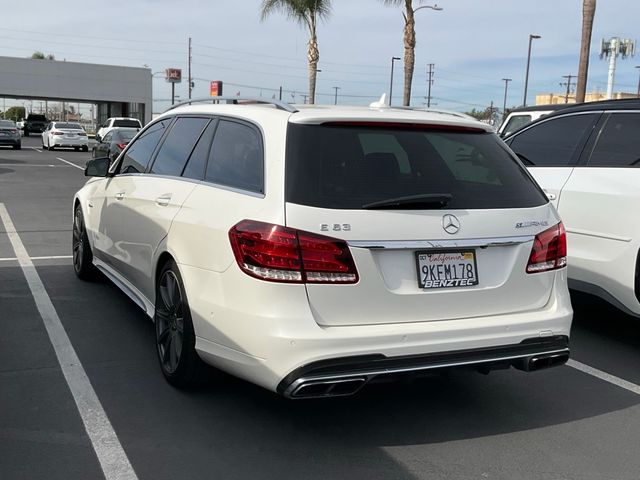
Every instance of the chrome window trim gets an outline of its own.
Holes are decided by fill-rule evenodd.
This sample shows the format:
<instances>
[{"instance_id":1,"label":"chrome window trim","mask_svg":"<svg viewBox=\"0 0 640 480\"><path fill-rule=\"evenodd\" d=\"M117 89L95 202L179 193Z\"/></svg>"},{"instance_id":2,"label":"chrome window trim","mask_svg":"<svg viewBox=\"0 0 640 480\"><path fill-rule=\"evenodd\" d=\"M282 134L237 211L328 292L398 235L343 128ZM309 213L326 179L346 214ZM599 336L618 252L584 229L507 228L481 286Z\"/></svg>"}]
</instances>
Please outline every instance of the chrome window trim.
<instances>
[{"instance_id":1,"label":"chrome window trim","mask_svg":"<svg viewBox=\"0 0 640 480\"><path fill-rule=\"evenodd\" d=\"M347 241L348 245L355 248L378 249L401 250L409 249L413 250L424 249L459 248L478 248L497 247L518 245L534 241L535 235L487 238L471 239L451 239L429 240L417 240L407 241L403 240L393 241Z\"/></svg>"}]
</instances>

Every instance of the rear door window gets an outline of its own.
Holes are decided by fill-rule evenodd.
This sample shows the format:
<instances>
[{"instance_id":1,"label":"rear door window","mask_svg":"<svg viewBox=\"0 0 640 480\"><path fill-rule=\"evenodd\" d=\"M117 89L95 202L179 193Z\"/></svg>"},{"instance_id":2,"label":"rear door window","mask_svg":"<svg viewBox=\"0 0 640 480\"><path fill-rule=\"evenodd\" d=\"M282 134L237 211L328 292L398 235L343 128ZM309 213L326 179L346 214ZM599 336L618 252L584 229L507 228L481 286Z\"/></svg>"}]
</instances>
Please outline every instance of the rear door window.
<instances>
[{"instance_id":1,"label":"rear door window","mask_svg":"<svg viewBox=\"0 0 640 480\"><path fill-rule=\"evenodd\" d=\"M531 122L532 118L531 115L515 115L510 118L502 131L502 135L507 135L517 130L521 127Z\"/></svg>"},{"instance_id":2,"label":"rear door window","mask_svg":"<svg viewBox=\"0 0 640 480\"><path fill-rule=\"evenodd\" d=\"M229 120L220 120L216 130L206 170L205 180L213 183L258 193L263 193L264 172L262 139L258 129L247 124Z\"/></svg>"},{"instance_id":3,"label":"rear door window","mask_svg":"<svg viewBox=\"0 0 640 480\"><path fill-rule=\"evenodd\" d=\"M123 174L138 173L143 173L146 169L153 153L157 145L171 122L171 119L165 119L155 123L147 128L130 146L127 150L123 160L119 168L119 173Z\"/></svg>"},{"instance_id":4,"label":"rear door window","mask_svg":"<svg viewBox=\"0 0 640 480\"><path fill-rule=\"evenodd\" d=\"M173 176L180 176L198 139L210 120L206 118L184 117L176 120L167 136L160 148L153 164L150 170L150 173Z\"/></svg>"},{"instance_id":5,"label":"rear door window","mask_svg":"<svg viewBox=\"0 0 640 480\"><path fill-rule=\"evenodd\" d=\"M544 122L533 125L507 142L526 166L547 167L562 167L572 165L576 161L581 149L591 132L594 125L600 116L600 113L569 115L550 119Z\"/></svg>"},{"instance_id":6,"label":"rear door window","mask_svg":"<svg viewBox=\"0 0 640 480\"><path fill-rule=\"evenodd\" d=\"M286 198L288 202L315 207L341 209L360 209L369 204L402 197L417 195L442 194L451 196L446 208L478 209L483 208L514 208L540 206L547 201L527 173L492 133L432 128L377 127L353 125L312 125L290 124L287 137L286 166Z\"/></svg>"},{"instance_id":7,"label":"rear door window","mask_svg":"<svg viewBox=\"0 0 640 480\"><path fill-rule=\"evenodd\" d=\"M588 163L589 166L615 167L634 166L640 166L640 113L612 113L607 120L599 136Z\"/></svg>"}]
</instances>

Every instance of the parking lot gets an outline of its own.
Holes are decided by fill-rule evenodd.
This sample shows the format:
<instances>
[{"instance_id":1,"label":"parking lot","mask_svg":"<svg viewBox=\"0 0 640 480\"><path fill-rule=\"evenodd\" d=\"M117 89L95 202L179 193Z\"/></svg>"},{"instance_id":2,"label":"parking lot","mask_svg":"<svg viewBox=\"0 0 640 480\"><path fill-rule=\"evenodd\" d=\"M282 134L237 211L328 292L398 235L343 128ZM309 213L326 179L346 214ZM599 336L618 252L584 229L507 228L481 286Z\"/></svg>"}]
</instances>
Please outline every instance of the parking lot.
<instances>
[{"instance_id":1,"label":"parking lot","mask_svg":"<svg viewBox=\"0 0 640 480\"><path fill-rule=\"evenodd\" d=\"M0 149L0 322L0 478L5 479L80 479L105 478L173 479L344 478L383 479L637 479L640 475L640 337L640 321L617 311L597 299L575 294L571 362L568 366L528 374L514 370L493 372L488 376L460 370L404 382L369 385L358 396L325 400L289 401L243 381L229 379L191 391L178 391L165 382L157 364L152 323L133 302L107 281L88 283L76 280L71 264L71 207L74 192L84 183L83 167L90 154L70 150L42 151L39 137L23 138L23 150ZM89 381L91 392L82 385L69 385L55 354L67 346L44 325L53 320L59 319ZM94 392L109 421L97 437L88 435L77 406ZM117 471L104 471L94 449L116 454L120 446L130 464ZM100 445L100 438L109 440L113 431L120 445ZM41 280L45 291L35 291L28 278ZM36 302L50 300L53 308L43 311Z\"/></svg>"}]
</instances>

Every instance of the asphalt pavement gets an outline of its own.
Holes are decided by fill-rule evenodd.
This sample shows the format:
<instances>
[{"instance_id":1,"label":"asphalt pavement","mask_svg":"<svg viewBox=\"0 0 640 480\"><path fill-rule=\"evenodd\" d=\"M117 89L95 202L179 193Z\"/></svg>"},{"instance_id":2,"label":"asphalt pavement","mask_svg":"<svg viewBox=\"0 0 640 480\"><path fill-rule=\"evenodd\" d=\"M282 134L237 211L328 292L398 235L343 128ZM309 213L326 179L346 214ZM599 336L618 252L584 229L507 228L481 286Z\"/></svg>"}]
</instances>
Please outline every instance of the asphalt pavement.
<instances>
[{"instance_id":1,"label":"asphalt pavement","mask_svg":"<svg viewBox=\"0 0 640 480\"><path fill-rule=\"evenodd\" d=\"M83 167L90 154L71 150L43 151L38 137L24 138L22 151L0 148L0 205L4 205L16 232L7 232L5 221L0 226L0 479L99 479L103 478L174 479L579 479L638 480L640 469L640 319L629 317L591 296L574 295L575 318L572 333L572 365L531 373L509 370L484 375L461 371L393 383L370 385L355 397L292 402L248 383L230 378L189 391L178 391L165 382L156 362L153 323L122 293L106 280L90 283L77 280L71 266L72 194L84 184ZM49 299L132 468L125 477L105 473L96 452L96 439L90 437L60 363L29 284L9 236L22 242Z\"/></svg>"}]
</instances>

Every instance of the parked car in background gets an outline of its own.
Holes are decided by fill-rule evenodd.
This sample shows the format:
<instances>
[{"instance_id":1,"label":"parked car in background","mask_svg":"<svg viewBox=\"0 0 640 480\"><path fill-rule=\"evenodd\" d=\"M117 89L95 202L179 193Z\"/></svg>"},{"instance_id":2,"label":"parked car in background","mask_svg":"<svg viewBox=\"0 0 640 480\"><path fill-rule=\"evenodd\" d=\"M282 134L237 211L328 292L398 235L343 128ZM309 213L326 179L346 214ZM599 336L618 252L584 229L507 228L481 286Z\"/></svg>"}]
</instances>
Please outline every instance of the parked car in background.
<instances>
[{"instance_id":1,"label":"parked car in background","mask_svg":"<svg viewBox=\"0 0 640 480\"><path fill-rule=\"evenodd\" d=\"M495 137L492 127L454 113L394 109L379 102L369 107L295 106L275 101L253 100L252 104L211 104L211 99L171 109L143 129L110 167L110 158L90 159L84 172L93 178L76 194L73 204L73 263L76 276L89 279L98 268L155 320L156 346L161 371L170 383L180 387L194 382L203 361L290 398L326 397L353 394L375 377L459 366L487 371L511 366L528 371L564 364L568 357L572 312L566 281L564 228L554 208L514 155Z\"/></svg>"},{"instance_id":2,"label":"parked car in background","mask_svg":"<svg viewBox=\"0 0 640 480\"><path fill-rule=\"evenodd\" d=\"M139 129L133 128L116 127L108 132L92 149L92 157L109 157L113 162L117 157L123 151L126 146L135 136L138 133Z\"/></svg>"},{"instance_id":3,"label":"parked car in background","mask_svg":"<svg viewBox=\"0 0 640 480\"><path fill-rule=\"evenodd\" d=\"M114 117L112 118L108 118L104 123L100 125L96 133L96 140L100 141L111 129L119 127L130 128L135 128L139 129L143 127L139 119L134 118L124 117Z\"/></svg>"},{"instance_id":4,"label":"parked car in background","mask_svg":"<svg viewBox=\"0 0 640 480\"><path fill-rule=\"evenodd\" d=\"M548 105L541 105L518 108L511 110L498 129L498 134L503 138L507 136L528 124L544 116L559 110L573 106L570 104L550 104Z\"/></svg>"},{"instance_id":5,"label":"parked car in background","mask_svg":"<svg viewBox=\"0 0 640 480\"><path fill-rule=\"evenodd\" d=\"M31 114L28 115L25 121L24 126L24 136L28 137L32 133L40 133L44 131L49 122L44 114Z\"/></svg>"},{"instance_id":6,"label":"parked car in background","mask_svg":"<svg viewBox=\"0 0 640 480\"><path fill-rule=\"evenodd\" d=\"M15 122L8 120L0 120L0 145L7 145L11 146L15 149L21 149L21 137L20 132Z\"/></svg>"},{"instance_id":7,"label":"parked car in background","mask_svg":"<svg viewBox=\"0 0 640 480\"><path fill-rule=\"evenodd\" d=\"M80 124L68 122L51 122L42 134L42 148L52 150L59 147L73 148L78 151L79 150L88 151L88 138L86 133Z\"/></svg>"},{"instance_id":8,"label":"parked car in background","mask_svg":"<svg viewBox=\"0 0 640 480\"><path fill-rule=\"evenodd\" d=\"M640 195L640 100L632 99L580 104L546 116L506 138L506 142L521 159L557 208L566 227L568 236L569 286L599 296L631 315L640 316L640 222L637 215Z\"/></svg>"}]
</instances>

